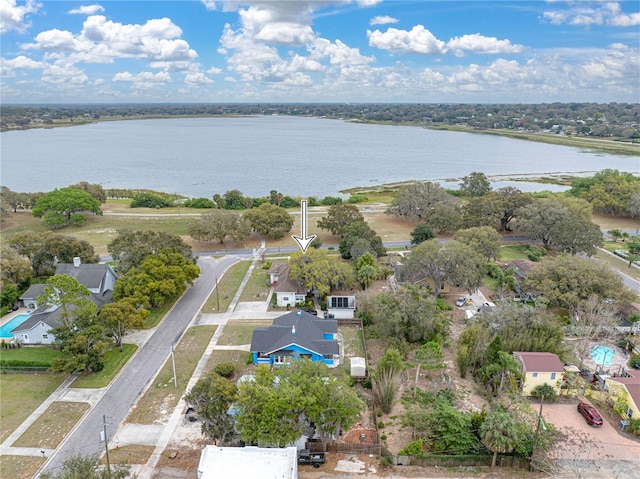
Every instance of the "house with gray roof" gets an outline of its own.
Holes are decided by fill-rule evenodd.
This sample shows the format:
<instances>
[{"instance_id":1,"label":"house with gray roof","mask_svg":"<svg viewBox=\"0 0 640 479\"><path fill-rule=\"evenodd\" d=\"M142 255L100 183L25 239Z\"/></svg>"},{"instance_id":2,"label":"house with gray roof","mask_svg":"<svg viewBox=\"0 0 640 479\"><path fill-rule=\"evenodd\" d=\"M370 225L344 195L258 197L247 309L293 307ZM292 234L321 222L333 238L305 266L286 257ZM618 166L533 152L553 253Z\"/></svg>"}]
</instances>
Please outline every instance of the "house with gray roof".
<instances>
[{"instance_id":1,"label":"house with gray roof","mask_svg":"<svg viewBox=\"0 0 640 479\"><path fill-rule=\"evenodd\" d=\"M298 303L303 303L306 299L306 290L302 285L289 278L290 265L284 263L274 263L269 271L270 280L276 299L277 306L284 307L294 307Z\"/></svg>"},{"instance_id":2,"label":"house with gray roof","mask_svg":"<svg viewBox=\"0 0 640 479\"><path fill-rule=\"evenodd\" d=\"M50 344L55 341L55 337L50 331L60 325L60 319L61 311L57 306L45 305L38 306L37 298L44 292L45 285L32 285L20 298L28 308L32 305L35 309L27 320L11 331L15 339L24 344ZM111 266L107 264L82 264L79 258L74 258L73 264L61 263L56 266L55 274L62 274L73 277L90 291L90 298L99 309L102 305L112 302L112 294L117 275Z\"/></svg>"},{"instance_id":3,"label":"house with gray roof","mask_svg":"<svg viewBox=\"0 0 640 479\"><path fill-rule=\"evenodd\" d=\"M294 360L307 358L313 361L322 361L330 367L337 367L340 363L340 351L337 339L337 321L329 319L320 319L304 311L298 310L284 315L274 319L272 326L264 328L255 328L250 348L254 364L265 364L273 366L288 364Z\"/></svg>"}]
</instances>

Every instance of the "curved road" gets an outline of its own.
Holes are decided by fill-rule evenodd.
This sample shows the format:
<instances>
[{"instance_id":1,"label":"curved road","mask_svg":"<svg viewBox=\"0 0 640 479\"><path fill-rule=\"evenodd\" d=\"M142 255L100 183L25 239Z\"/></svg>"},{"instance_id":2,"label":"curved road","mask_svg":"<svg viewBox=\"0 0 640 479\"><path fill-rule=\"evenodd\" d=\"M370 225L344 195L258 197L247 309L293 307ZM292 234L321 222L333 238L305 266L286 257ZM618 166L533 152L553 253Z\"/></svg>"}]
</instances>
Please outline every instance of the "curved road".
<instances>
[{"instance_id":1,"label":"curved road","mask_svg":"<svg viewBox=\"0 0 640 479\"><path fill-rule=\"evenodd\" d=\"M228 268L240 260L238 256L226 256L220 259L201 258L197 261L202 273L159 325L151 337L137 352L110 385L108 391L85 416L62 444L44 465L43 471L56 473L68 457L78 455L101 454L104 450L104 443L100 443L100 433L103 428L103 415L107 417L107 433L109 437L127 417L131 408L137 401L169 356L172 345L176 344L188 326L197 314L215 286L216 276L220 278Z\"/></svg>"}]
</instances>

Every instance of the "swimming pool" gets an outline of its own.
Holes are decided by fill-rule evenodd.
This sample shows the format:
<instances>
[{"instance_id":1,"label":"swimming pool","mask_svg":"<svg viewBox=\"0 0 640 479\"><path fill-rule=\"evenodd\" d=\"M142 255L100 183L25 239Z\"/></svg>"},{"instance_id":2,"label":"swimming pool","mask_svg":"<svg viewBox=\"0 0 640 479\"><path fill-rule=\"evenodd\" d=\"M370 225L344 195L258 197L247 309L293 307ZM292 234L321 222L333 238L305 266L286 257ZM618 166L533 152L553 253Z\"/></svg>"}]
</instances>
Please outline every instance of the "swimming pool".
<instances>
[{"instance_id":1,"label":"swimming pool","mask_svg":"<svg viewBox=\"0 0 640 479\"><path fill-rule=\"evenodd\" d=\"M12 330L20 325L31 316L26 314L21 314L16 316L6 323L0 327L0 339L12 339L13 335L11 334L11 330Z\"/></svg>"},{"instance_id":2,"label":"swimming pool","mask_svg":"<svg viewBox=\"0 0 640 479\"><path fill-rule=\"evenodd\" d=\"M598 365L611 365L614 354L614 352L611 348L604 346L599 346L595 346L592 350L591 355L594 362Z\"/></svg>"}]
</instances>

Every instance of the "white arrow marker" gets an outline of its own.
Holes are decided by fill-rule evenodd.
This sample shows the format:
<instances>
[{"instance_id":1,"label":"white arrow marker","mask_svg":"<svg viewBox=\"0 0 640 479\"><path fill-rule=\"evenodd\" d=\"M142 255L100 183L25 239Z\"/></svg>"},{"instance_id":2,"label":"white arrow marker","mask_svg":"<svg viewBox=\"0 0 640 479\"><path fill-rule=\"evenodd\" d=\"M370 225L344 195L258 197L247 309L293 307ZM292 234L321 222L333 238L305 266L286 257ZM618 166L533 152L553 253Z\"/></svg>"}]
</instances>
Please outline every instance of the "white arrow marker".
<instances>
[{"instance_id":1,"label":"white arrow marker","mask_svg":"<svg viewBox=\"0 0 640 479\"><path fill-rule=\"evenodd\" d=\"M302 199L301 204L301 236L292 235L292 238L297 242L303 253L305 253L309 245L316 237L316 235L312 235L307 238L307 201Z\"/></svg>"}]
</instances>

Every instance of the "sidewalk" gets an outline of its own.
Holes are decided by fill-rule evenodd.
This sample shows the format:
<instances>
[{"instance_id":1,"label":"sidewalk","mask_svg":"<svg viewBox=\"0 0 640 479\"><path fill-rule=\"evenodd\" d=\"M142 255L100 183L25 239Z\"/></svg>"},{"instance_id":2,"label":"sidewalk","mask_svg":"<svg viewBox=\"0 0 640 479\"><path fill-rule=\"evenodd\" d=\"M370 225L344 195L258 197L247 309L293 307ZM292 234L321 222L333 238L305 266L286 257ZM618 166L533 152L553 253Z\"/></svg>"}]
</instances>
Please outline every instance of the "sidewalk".
<instances>
[{"instance_id":1,"label":"sidewalk","mask_svg":"<svg viewBox=\"0 0 640 479\"><path fill-rule=\"evenodd\" d=\"M195 369L187 387L188 392L202 375L212 353L216 349L236 349L247 351L250 345L228 346L218 346L217 343L223 332L228 319L256 319L276 317L278 313L267 312L268 302L239 303L240 296L264 250L264 240L261 248L254 251L252 263L234 297L226 313L206 314L202 313L197 315L191 325L198 324L214 324L218 326L206 350ZM150 479L161 455L171 438L173 432L182 419L186 403L181 399L165 425L121 424L118 430L112 437L110 443L116 442L119 446L125 444L134 444L155 445L156 449L146 465L132 467L140 479ZM42 416L52 403L57 401L86 402L93 406L108 392L109 387L94 389L75 388L69 387L78 375L71 375L0 445L0 455L44 456L49 457L55 453L54 449L15 447L11 446L30 426ZM154 329L137 331L127 334L126 341L142 347L153 334ZM18 310L11 317L26 312ZM2 318L7 321L11 318Z\"/></svg>"}]
</instances>

